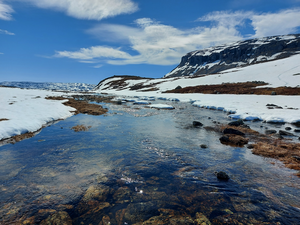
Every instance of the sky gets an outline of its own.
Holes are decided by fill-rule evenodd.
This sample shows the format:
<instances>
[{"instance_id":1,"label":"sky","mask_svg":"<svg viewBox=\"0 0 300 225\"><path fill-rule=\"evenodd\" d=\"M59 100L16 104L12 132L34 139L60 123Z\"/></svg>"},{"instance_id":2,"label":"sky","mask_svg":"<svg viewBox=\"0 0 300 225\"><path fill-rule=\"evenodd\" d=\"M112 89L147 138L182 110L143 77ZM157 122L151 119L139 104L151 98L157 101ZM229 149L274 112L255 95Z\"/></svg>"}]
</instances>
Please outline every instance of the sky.
<instances>
[{"instance_id":1,"label":"sky","mask_svg":"<svg viewBox=\"0 0 300 225\"><path fill-rule=\"evenodd\" d=\"M0 0L0 81L64 82L78 82L95 84L108 77L115 75L132 75L155 78L161 78L179 64L182 56L191 51L202 49L212 46L253 38L277 35L300 33L300 0L212 0L208 1L198 0Z\"/></svg>"}]
</instances>

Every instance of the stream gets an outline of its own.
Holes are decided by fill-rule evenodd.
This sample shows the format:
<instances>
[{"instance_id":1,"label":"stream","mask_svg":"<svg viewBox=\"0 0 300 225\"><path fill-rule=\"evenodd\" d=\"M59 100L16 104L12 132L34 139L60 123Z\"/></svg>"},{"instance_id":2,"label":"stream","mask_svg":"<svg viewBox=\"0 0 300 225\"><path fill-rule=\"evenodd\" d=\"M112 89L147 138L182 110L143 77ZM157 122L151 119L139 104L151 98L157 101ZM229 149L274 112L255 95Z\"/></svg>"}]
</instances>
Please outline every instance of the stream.
<instances>
[{"instance_id":1,"label":"stream","mask_svg":"<svg viewBox=\"0 0 300 225\"><path fill-rule=\"evenodd\" d=\"M117 224L263 224L300 224L300 179L295 175L295 171L288 169L279 161L254 155L245 147L233 147L221 144L219 140L221 134L201 128L192 127L192 121L200 121L206 126L213 126L217 123L226 123L230 122L225 112L215 111L193 107L190 103L176 102L167 102L176 108L172 110L162 110L152 109L130 103L120 105L108 103L102 105L110 110L106 115L96 116L79 114L45 128L34 137L17 143L0 146L0 224L49 224L57 218L67 224ZM265 126L276 130L280 125L261 124L261 122L246 122L250 127L263 133ZM224 170L231 178L227 181L217 179L215 172ZM69 128L81 124L92 127L87 131L75 132ZM157 99L155 103L166 103ZM208 148L200 148L204 144Z\"/></svg>"}]
</instances>

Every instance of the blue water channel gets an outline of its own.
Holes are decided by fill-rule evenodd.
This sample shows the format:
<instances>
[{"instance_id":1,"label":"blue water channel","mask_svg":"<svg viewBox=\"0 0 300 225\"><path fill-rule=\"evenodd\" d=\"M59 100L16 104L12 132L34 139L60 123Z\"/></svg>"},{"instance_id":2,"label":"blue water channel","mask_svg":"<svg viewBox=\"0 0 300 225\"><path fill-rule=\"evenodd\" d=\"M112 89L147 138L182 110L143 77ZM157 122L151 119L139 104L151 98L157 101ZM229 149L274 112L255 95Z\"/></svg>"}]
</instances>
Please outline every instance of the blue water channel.
<instances>
[{"instance_id":1,"label":"blue water channel","mask_svg":"<svg viewBox=\"0 0 300 225\"><path fill-rule=\"evenodd\" d=\"M175 110L161 110L151 109L127 103L122 105L112 104L102 104L109 109L107 115L95 116L79 114L45 128L34 137L17 143L0 146L0 224L37 224L50 218L59 212L66 212L73 224L144 224L197 224L229 224L300 224L300 179L294 175L295 171L287 169L278 161L254 155L246 147L232 147L221 144L219 140L221 134L201 128L194 128L191 122L195 120L201 121L206 126L213 126L217 123L229 123L227 115L222 112L193 107L190 103L168 102L174 106ZM218 180L215 171L225 171L230 177L229 181ZM92 127L87 131L75 132L69 128L81 124ZM260 124L248 122L250 126L262 129ZM200 148L203 143L208 148Z\"/></svg>"}]
</instances>

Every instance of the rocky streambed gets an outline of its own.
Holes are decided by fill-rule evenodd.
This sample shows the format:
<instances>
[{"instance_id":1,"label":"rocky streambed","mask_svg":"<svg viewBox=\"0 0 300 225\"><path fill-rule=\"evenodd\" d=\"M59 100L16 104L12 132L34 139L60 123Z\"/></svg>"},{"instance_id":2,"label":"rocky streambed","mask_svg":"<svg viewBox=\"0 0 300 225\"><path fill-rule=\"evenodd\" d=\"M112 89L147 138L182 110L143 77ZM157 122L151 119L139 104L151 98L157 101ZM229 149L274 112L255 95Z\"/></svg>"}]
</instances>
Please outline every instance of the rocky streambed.
<instances>
[{"instance_id":1,"label":"rocky streambed","mask_svg":"<svg viewBox=\"0 0 300 225\"><path fill-rule=\"evenodd\" d=\"M159 224L299 224L300 218L300 179L295 175L296 171L287 168L278 160L254 155L247 145L228 145L220 142L220 137L233 134L222 134L213 129L218 125L232 123L223 112L197 108L188 103L172 102L174 110L156 110L129 102L120 104L106 103L98 103L109 110L106 114L96 116L80 114L45 128L34 137L12 145L0 146L0 224ZM259 122L248 122L244 124L261 133L265 133L265 129L279 131L291 125L272 125ZM79 125L90 128L74 130Z\"/></svg>"}]
</instances>

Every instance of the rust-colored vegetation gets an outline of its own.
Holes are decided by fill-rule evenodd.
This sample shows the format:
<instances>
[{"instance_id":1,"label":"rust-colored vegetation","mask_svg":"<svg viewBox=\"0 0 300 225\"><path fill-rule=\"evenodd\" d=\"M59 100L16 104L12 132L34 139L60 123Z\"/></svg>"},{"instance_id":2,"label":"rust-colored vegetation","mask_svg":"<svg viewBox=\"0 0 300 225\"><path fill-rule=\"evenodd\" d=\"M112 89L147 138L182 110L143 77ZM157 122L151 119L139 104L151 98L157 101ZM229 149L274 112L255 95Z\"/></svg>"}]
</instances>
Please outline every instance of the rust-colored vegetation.
<instances>
[{"instance_id":1,"label":"rust-colored vegetation","mask_svg":"<svg viewBox=\"0 0 300 225\"><path fill-rule=\"evenodd\" d=\"M96 115L100 115L105 114L108 110L103 108L102 106L95 104L91 104L86 101L82 100L75 100L74 98L56 97L48 97L45 99L56 100L63 100L67 99L68 101L62 104L72 107L76 109L75 114L84 113L82 114Z\"/></svg>"},{"instance_id":2,"label":"rust-colored vegetation","mask_svg":"<svg viewBox=\"0 0 300 225\"><path fill-rule=\"evenodd\" d=\"M2 121L6 121L10 119L2 118L0 118L0 123Z\"/></svg>"},{"instance_id":3,"label":"rust-colored vegetation","mask_svg":"<svg viewBox=\"0 0 300 225\"><path fill-rule=\"evenodd\" d=\"M266 157L274 158L279 160L283 162L287 168L288 168L300 171L300 144L298 143L288 143L284 141L279 140L275 140L270 143L266 142L259 142L254 145L253 154L260 155ZM300 177L300 172L296 175Z\"/></svg>"},{"instance_id":4,"label":"rust-colored vegetation","mask_svg":"<svg viewBox=\"0 0 300 225\"><path fill-rule=\"evenodd\" d=\"M270 95L274 94L279 95L300 95L300 88L298 87L288 87L266 88L255 88L259 86L267 85L267 83L261 82L241 82L239 83L226 83L214 85L200 85L196 86L170 90L166 91L166 93L192 93L215 94L245 94L266 95Z\"/></svg>"}]
</instances>

